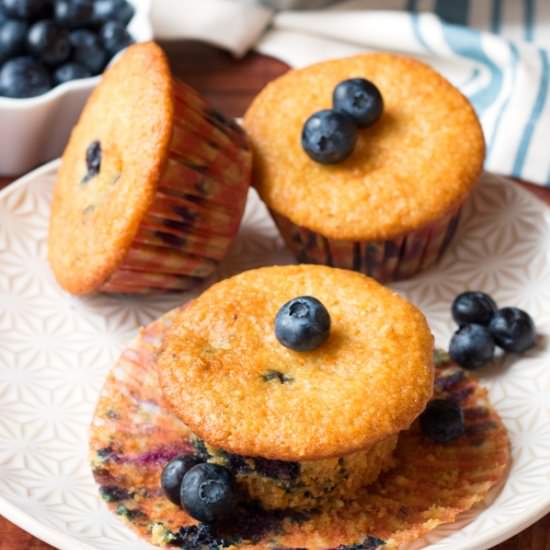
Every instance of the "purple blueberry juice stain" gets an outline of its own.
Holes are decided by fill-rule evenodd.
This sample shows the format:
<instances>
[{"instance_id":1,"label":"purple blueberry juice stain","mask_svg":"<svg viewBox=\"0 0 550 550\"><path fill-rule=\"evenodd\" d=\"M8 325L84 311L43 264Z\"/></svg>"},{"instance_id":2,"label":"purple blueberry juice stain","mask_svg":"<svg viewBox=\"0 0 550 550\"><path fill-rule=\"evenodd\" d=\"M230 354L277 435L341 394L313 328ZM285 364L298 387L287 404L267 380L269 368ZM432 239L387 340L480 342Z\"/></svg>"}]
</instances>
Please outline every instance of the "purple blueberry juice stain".
<instances>
[{"instance_id":1,"label":"purple blueberry juice stain","mask_svg":"<svg viewBox=\"0 0 550 550\"><path fill-rule=\"evenodd\" d=\"M162 465L181 454L193 454L194 449L188 444L182 444L184 445L160 447L157 449L133 456L115 452L111 447L104 448L97 451L97 454L103 462L112 462L118 464L133 464L143 466L151 466Z\"/></svg>"},{"instance_id":2,"label":"purple blueberry juice stain","mask_svg":"<svg viewBox=\"0 0 550 550\"><path fill-rule=\"evenodd\" d=\"M439 377L436 378L435 383L436 388L444 391L450 389L457 384L463 380L465 376L464 371L460 369L448 375Z\"/></svg>"},{"instance_id":3,"label":"purple blueberry juice stain","mask_svg":"<svg viewBox=\"0 0 550 550\"><path fill-rule=\"evenodd\" d=\"M455 391L449 392L448 397L449 398L459 403L465 401L475 390L475 386L466 386Z\"/></svg>"}]
</instances>

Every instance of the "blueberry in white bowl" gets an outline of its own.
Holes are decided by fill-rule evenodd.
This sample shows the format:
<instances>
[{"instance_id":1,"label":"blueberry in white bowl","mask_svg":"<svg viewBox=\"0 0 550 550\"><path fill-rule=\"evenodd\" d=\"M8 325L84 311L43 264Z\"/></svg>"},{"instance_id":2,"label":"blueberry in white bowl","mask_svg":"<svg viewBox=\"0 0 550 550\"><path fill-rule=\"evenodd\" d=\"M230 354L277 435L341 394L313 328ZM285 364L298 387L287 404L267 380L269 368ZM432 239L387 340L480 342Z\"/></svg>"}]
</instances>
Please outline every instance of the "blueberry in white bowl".
<instances>
[{"instance_id":1,"label":"blueberry in white bowl","mask_svg":"<svg viewBox=\"0 0 550 550\"><path fill-rule=\"evenodd\" d=\"M91 71L85 66L75 62L69 62L62 65L57 68L54 73L54 79L57 84L61 84L75 80L80 79L87 78L92 75Z\"/></svg>"},{"instance_id":2,"label":"blueberry in white bowl","mask_svg":"<svg viewBox=\"0 0 550 550\"><path fill-rule=\"evenodd\" d=\"M14 175L24 173L39 164L59 156L63 150L69 135L87 98L99 80L99 76L117 54L108 52L101 42L100 31L109 20L123 24L134 42L147 42L153 37L150 15L152 0L59 0L0 0L0 73L12 59L31 57L40 62L41 69L33 68L29 75L28 68L29 62L16 62L15 67L10 64L2 80L7 86L0 84L0 119L2 123L2 132L0 136L0 175ZM71 44L69 57L53 65L44 62L28 51L28 32L37 22L48 21L69 34ZM62 1L92 4L94 9L87 23L82 26L76 26L71 22L62 23L60 18L56 19L55 9ZM73 34L82 31L93 34L94 38L76 44ZM48 76L44 77L44 66Z\"/></svg>"},{"instance_id":3,"label":"blueberry in white bowl","mask_svg":"<svg viewBox=\"0 0 550 550\"><path fill-rule=\"evenodd\" d=\"M20 98L31 97L42 94L49 90L52 84L51 76L49 71L45 65L29 56L13 58L1 66L0 73L0 88L3 94L9 97Z\"/></svg>"},{"instance_id":4,"label":"blueberry in white bowl","mask_svg":"<svg viewBox=\"0 0 550 550\"><path fill-rule=\"evenodd\" d=\"M72 60L77 63L87 68L92 74L96 74L103 70L108 60L109 55L97 34L85 29L75 30L70 33L70 40L72 48Z\"/></svg>"},{"instance_id":5,"label":"blueberry in white bowl","mask_svg":"<svg viewBox=\"0 0 550 550\"><path fill-rule=\"evenodd\" d=\"M92 24L94 15L94 2L91 0L54 0L54 16L57 23L66 27L85 27Z\"/></svg>"},{"instance_id":6,"label":"blueberry in white bowl","mask_svg":"<svg viewBox=\"0 0 550 550\"><path fill-rule=\"evenodd\" d=\"M0 64L9 59L24 53L26 48L26 43L29 25L26 22L14 19L0 20Z\"/></svg>"},{"instance_id":7,"label":"blueberry in white bowl","mask_svg":"<svg viewBox=\"0 0 550 550\"><path fill-rule=\"evenodd\" d=\"M100 74L108 63L117 53L131 44L135 40L131 32L127 29L127 25L135 13L135 8L126 0L0 0L0 8L5 16L0 22L0 63L5 63L16 57L31 56L45 64L50 72L50 88L45 90L41 87L32 88L34 96L42 94L58 84L68 82L67 77L86 78L85 72L65 69L61 79L55 74L61 65L71 62L75 62L86 67L94 75ZM0 96L20 98L32 97L28 93L31 88L22 84L7 90L0 88ZM14 95L13 90L26 89L23 95Z\"/></svg>"},{"instance_id":8,"label":"blueberry in white bowl","mask_svg":"<svg viewBox=\"0 0 550 550\"><path fill-rule=\"evenodd\" d=\"M68 31L51 20L43 20L33 24L29 30L27 38L27 52L48 65L55 67L67 61L71 53L71 47Z\"/></svg>"}]
</instances>

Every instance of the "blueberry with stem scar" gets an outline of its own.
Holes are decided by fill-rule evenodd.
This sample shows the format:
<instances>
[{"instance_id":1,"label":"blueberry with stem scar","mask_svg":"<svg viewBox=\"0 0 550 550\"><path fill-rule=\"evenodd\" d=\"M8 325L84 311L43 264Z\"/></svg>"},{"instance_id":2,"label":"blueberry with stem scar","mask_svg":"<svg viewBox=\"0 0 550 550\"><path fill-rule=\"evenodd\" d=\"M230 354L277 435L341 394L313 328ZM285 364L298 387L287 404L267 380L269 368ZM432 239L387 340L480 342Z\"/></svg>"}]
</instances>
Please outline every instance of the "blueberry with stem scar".
<instances>
[{"instance_id":1,"label":"blueberry with stem scar","mask_svg":"<svg viewBox=\"0 0 550 550\"><path fill-rule=\"evenodd\" d=\"M302 146L307 155L314 161L324 164L334 164L342 161L352 154L357 140L357 127L353 120L346 114L333 110L326 109L317 112L310 116L304 124L301 139Z\"/></svg>"},{"instance_id":2,"label":"blueberry with stem scar","mask_svg":"<svg viewBox=\"0 0 550 550\"><path fill-rule=\"evenodd\" d=\"M180 491L180 499L183 509L193 518L206 523L212 523L227 518L235 510L236 498L233 475L227 468L216 464L204 463L193 467L184 475Z\"/></svg>"},{"instance_id":3,"label":"blueberry with stem scar","mask_svg":"<svg viewBox=\"0 0 550 550\"><path fill-rule=\"evenodd\" d=\"M370 81L363 78L352 78L339 83L334 90L333 95L333 101L334 109L338 111L346 114L352 118L358 126L363 128L371 126L379 119L382 114L384 105L382 96L378 88Z\"/></svg>"},{"instance_id":4,"label":"blueberry with stem scar","mask_svg":"<svg viewBox=\"0 0 550 550\"><path fill-rule=\"evenodd\" d=\"M322 345L328 339L331 323L331 318L325 306L316 298L309 296L302 296L293 299L283 305L277 314L275 321L275 331L277 339L283 346L296 351L311 351Z\"/></svg>"}]
</instances>

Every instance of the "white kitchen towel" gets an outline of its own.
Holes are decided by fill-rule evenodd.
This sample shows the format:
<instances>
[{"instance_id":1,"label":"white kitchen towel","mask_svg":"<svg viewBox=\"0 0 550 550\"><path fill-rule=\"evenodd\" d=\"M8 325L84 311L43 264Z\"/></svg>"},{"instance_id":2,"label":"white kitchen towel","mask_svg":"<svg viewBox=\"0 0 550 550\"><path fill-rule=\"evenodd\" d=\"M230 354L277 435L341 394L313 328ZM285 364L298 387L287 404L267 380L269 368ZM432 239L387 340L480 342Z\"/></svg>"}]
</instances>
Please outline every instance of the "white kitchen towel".
<instances>
[{"instance_id":1,"label":"white kitchen towel","mask_svg":"<svg viewBox=\"0 0 550 550\"><path fill-rule=\"evenodd\" d=\"M220 19L203 34L194 26L194 36L220 45L240 56L248 47L279 58L296 68L322 60L370 50L388 50L413 56L429 63L451 80L471 101L481 119L487 143L487 170L550 186L550 0L349 0L320 11L286 11L272 15L270 28L257 40L269 19L268 11L241 0L196 0L196 10L203 12L199 20L212 20L206 14L214 4L224 4L228 16L224 22ZM191 5L193 0L154 0L161 3ZM197 20L187 9L180 17ZM232 42L221 38L231 34Z\"/></svg>"}]
</instances>

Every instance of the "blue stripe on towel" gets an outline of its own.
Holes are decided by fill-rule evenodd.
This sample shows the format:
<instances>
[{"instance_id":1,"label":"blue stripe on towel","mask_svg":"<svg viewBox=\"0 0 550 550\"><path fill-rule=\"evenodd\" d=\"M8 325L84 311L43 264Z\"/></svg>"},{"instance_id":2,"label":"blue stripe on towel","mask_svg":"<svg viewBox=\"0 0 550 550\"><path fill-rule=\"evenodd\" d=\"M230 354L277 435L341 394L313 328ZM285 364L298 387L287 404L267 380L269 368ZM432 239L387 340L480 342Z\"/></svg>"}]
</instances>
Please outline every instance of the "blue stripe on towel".
<instances>
[{"instance_id":1,"label":"blue stripe on towel","mask_svg":"<svg viewBox=\"0 0 550 550\"><path fill-rule=\"evenodd\" d=\"M535 18L535 0L524 0L524 25L525 23L524 36L525 40L531 42L533 41L533 30Z\"/></svg>"},{"instance_id":2,"label":"blue stripe on towel","mask_svg":"<svg viewBox=\"0 0 550 550\"><path fill-rule=\"evenodd\" d=\"M507 108L513 93L514 87L516 83L516 78L517 66L519 58L519 53L515 44L509 42L512 60L511 74L512 88L505 101L501 107L497 115L491 138L490 138L488 146L488 158L492 151L496 137L503 115Z\"/></svg>"},{"instance_id":3,"label":"blue stripe on towel","mask_svg":"<svg viewBox=\"0 0 550 550\"><path fill-rule=\"evenodd\" d=\"M501 0L493 0L492 5L491 27L491 31L496 34L499 34L501 29L502 13L502 9Z\"/></svg>"},{"instance_id":4,"label":"blue stripe on towel","mask_svg":"<svg viewBox=\"0 0 550 550\"><path fill-rule=\"evenodd\" d=\"M519 147L515 159L512 172L515 177L520 177L523 170L525 161L531 140L537 123L544 108L547 99L548 91L548 87L550 84L550 67L549 58L547 52L543 50L539 50L539 55L541 59L541 76L536 99L530 116L525 127Z\"/></svg>"},{"instance_id":5,"label":"blue stripe on towel","mask_svg":"<svg viewBox=\"0 0 550 550\"><path fill-rule=\"evenodd\" d=\"M424 38L421 28L420 19L422 16L415 12L411 14L411 21L413 32L415 36L419 43L423 46L425 50L429 52L433 52L432 49Z\"/></svg>"},{"instance_id":6,"label":"blue stripe on towel","mask_svg":"<svg viewBox=\"0 0 550 550\"><path fill-rule=\"evenodd\" d=\"M447 0L436 0L435 9L435 13L446 22L452 24L466 26L468 25L469 11L469 0L455 0L451 1Z\"/></svg>"},{"instance_id":7,"label":"blue stripe on towel","mask_svg":"<svg viewBox=\"0 0 550 550\"><path fill-rule=\"evenodd\" d=\"M472 94L469 98L480 116L485 110L492 105L498 96L501 90L503 81L503 70L491 60L486 54L483 48L482 41L482 35L479 31L471 29L450 25L443 25L444 36L447 42L453 51L459 55L482 64L487 68L490 74L490 81L485 87Z\"/></svg>"}]
</instances>

